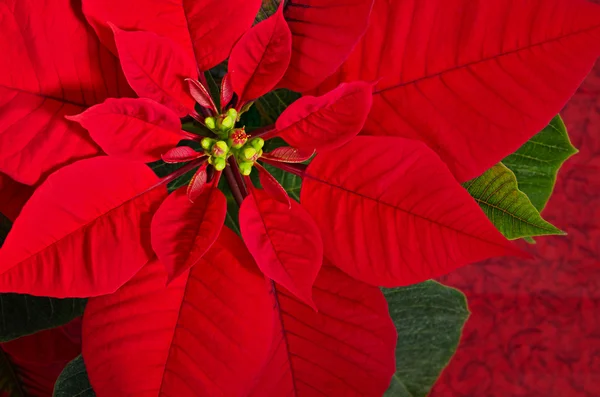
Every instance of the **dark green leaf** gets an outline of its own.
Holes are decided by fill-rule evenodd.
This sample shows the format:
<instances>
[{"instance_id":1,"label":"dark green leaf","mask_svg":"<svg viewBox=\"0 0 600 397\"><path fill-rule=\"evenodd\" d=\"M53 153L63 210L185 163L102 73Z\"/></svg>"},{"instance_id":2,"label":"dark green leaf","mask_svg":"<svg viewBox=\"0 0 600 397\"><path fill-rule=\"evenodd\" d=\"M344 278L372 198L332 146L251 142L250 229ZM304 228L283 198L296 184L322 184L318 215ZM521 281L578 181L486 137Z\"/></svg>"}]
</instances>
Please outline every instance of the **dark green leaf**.
<instances>
[{"instance_id":1,"label":"dark green leaf","mask_svg":"<svg viewBox=\"0 0 600 397\"><path fill-rule=\"evenodd\" d=\"M264 20L275 13L278 7L282 0L262 0L262 4L257 15L255 19L255 24L260 22Z\"/></svg>"},{"instance_id":2,"label":"dark green leaf","mask_svg":"<svg viewBox=\"0 0 600 397\"><path fill-rule=\"evenodd\" d=\"M264 167L275 177L288 193L290 197L298 201L300 200L300 192L302 180L301 178L293 174L284 171L268 164L264 164Z\"/></svg>"},{"instance_id":3,"label":"dark green leaf","mask_svg":"<svg viewBox=\"0 0 600 397\"><path fill-rule=\"evenodd\" d=\"M577 153L577 149L573 147L570 141L564 124L560 116L556 116L546 128L532 138L514 153L504 159L502 163L515 173L518 183L519 189L527 195L537 210L541 213L552 193L556 180L557 173L562 165L568 158Z\"/></svg>"},{"instance_id":4,"label":"dark green leaf","mask_svg":"<svg viewBox=\"0 0 600 397\"><path fill-rule=\"evenodd\" d=\"M53 397L95 397L96 395L91 386L82 356L80 355L68 364L64 369L56 381L54 390Z\"/></svg>"},{"instance_id":5,"label":"dark green leaf","mask_svg":"<svg viewBox=\"0 0 600 397\"><path fill-rule=\"evenodd\" d=\"M443 369L447 364L454 353L458 344L463 327L469 315L465 297L460 291L450 288L433 281L428 281L407 287L383 290L389 305L390 314L398 330L398 338L396 351L397 369L385 397L423 397L427 395Z\"/></svg>"},{"instance_id":6,"label":"dark green leaf","mask_svg":"<svg viewBox=\"0 0 600 397\"><path fill-rule=\"evenodd\" d=\"M0 294L0 342L6 342L23 336L32 334L42 330L53 328L63 325L82 315L85 307L86 299L61 299L42 297L38 297L20 294Z\"/></svg>"},{"instance_id":7,"label":"dark green leaf","mask_svg":"<svg viewBox=\"0 0 600 397\"><path fill-rule=\"evenodd\" d=\"M20 386L20 382L17 376L13 366L8 357L1 348L0 350L0 392L5 393L6 397L25 397L25 394Z\"/></svg>"},{"instance_id":8,"label":"dark green leaf","mask_svg":"<svg viewBox=\"0 0 600 397\"><path fill-rule=\"evenodd\" d=\"M272 91L258 99L254 105L258 111L262 119L262 125L268 125L273 124L285 109L292 103L300 97L300 94L294 92L286 89L280 89L278 90Z\"/></svg>"},{"instance_id":9,"label":"dark green leaf","mask_svg":"<svg viewBox=\"0 0 600 397\"><path fill-rule=\"evenodd\" d=\"M39 297L21 294L3 293L0 297L0 342L5 342L43 330L61 326L82 315L85 307L86 299L60 299L44 297ZM0 246L12 226L9 220L0 215Z\"/></svg>"},{"instance_id":10,"label":"dark green leaf","mask_svg":"<svg viewBox=\"0 0 600 397\"><path fill-rule=\"evenodd\" d=\"M477 178L463 184L470 194L476 200L487 216L501 233L509 239L547 235L559 235L564 233L543 219L538 211L533 205L527 195L518 189L516 177L512 171L500 163L496 165Z\"/></svg>"}]
</instances>

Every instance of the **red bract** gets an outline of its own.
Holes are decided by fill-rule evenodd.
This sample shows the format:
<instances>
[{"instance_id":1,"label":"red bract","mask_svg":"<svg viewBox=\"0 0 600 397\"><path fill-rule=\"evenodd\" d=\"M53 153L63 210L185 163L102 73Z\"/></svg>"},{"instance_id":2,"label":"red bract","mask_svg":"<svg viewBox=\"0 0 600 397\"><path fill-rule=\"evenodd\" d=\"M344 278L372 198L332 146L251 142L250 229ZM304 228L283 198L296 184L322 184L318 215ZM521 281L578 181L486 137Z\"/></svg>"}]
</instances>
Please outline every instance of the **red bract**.
<instances>
[{"instance_id":1,"label":"red bract","mask_svg":"<svg viewBox=\"0 0 600 397\"><path fill-rule=\"evenodd\" d=\"M514 2L510 0L478 1L464 0L436 1L398 1L376 0L368 30L347 61L318 91L326 92L343 81L363 80L379 81L375 88L371 113L365 127L366 134L398 136L424 141L438 154L461 182L476 177L514 151L548 124L564 105L590 70L600 51L600 12L597 6L584 0L566 0Z\"/></svg>"},{"instance_id":2,"label":"red bract","mask_svg":"<svg viewBox=\"0 0 600 397\"><path fill-rule=\"evenodd\" d=\"M37 183L55 169L76 160L96 155L100 152L81 127L64 119L65 115L77 113L110 97L128 96L132 94L121 73L117 59L101 45L73 8L70 0L43 1L37 0L1 0L0 5L0 17L2 33L0 37L0 129L0 171L19 182L31 185Z\"/></svg>"}]
</instances>

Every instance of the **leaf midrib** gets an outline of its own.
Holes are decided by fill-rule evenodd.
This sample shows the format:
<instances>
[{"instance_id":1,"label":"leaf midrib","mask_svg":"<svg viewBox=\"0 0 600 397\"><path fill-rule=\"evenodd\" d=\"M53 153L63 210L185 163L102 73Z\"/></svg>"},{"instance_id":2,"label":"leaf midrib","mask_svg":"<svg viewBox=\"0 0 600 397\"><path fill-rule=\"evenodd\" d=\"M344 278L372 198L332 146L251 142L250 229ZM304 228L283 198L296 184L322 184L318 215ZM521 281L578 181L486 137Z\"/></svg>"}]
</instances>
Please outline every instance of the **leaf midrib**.
<instances>
[{"instance_id":1,"label":"leaf midrib","mask_svg":"<svg viewBox=\"0 0 600 397\"><path fill-rule=\"evenodd\" d=\"M590 27L578 30L559 36L555 37L515 49L499 53L492 56L482 58L480 60L468 62L464 64L451 67L432 74L413 79L408 81L392 85L392 86L373 91L373 95L379 95L389 91L409 85L415 84L422 81L441 76L441 75L472 66L478 64L487 62L505 56L514 54L547 44L553 42L561 40L571 36L577 35L582 33L586 33L592 30L600 28L600 24L598 24Z\"/></svg>"}]
</instances>

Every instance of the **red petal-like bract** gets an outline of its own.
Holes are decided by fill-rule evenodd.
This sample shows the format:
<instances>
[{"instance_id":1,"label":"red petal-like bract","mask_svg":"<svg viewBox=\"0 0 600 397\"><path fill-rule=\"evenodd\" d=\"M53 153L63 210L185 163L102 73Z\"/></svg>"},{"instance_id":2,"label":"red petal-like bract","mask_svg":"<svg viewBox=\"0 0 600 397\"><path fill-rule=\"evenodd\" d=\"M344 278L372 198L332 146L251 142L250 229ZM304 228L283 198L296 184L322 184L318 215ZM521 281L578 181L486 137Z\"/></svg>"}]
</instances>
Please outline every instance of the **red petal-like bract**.
<instances>
[{"instance_id":1,"label":"red petal-like bract","mask_svg":"<svg viewBox=\"0 0 600 397\"><path fill-rule=\"evenodd\" d=\"M1 349L5 352L13 367L15 374L20 380L21 389L26 393L27 397L47 397L52 395L56 381L66 364L79 355L81 351L81 319L78 318L63 326L45 330L1 344ZM4 397L9 397L8 394L0 393ZM9 396L22 396L17 393Z\"/></svg>"},{"instance_id":2,"label":"red petal-like bract","mask_svg":"<svg viewBox=\"0 0 600 397\"><path fill-rule=\"evenodd\" d=\"M215 186L204 191L193 203L189 200L185 188L179 188L168 197L159 208L153 218L151 227L152 247L158 258L166 267L170 281L199 262L203 255L207 252L217 239L223 226L227 209L227 200L221 191Z\"/></svg>"},{"instance_id":3,"label":"red petal-like bract","mask_svg":"<svg viewBox=\"0 0 600 397\"><path fill-rule=\"evenodd\" d=\"M184 136L180 134L181 128L181 122L177 115L170 109L150 99L142 98L130 98L114 99L110 98L101 104L92 107L77 116L71 116L67 118L77 122L87 129L94 140L108 155L116 156L135 161L150 162L160 159L161 155L176 145Z\"/></svg>"},{"instance_id":4,"label":"red petal-like bract","mask_svg":"<svg viewBox=\"0 0 600 397\"><path fill-rule=\"evenodd\" d=\"M193 61L176 43L167 38L161 37L154 33L141 31L129 32L121 30L113 26L115 39L121 64L128 82L139 96L149 98L162 104L173 110L180 117L184 117L194 109L195 102L189 92L188 84L184 79L197 77L197 71Z\"/></svg>"},{"instance_id":5,"label":"red petal-like bract","mask_svg":"<svg viewBox=\"0 0 600 397\"><path fill-rule=\"evenodd\" d=\"M310 159L315 153L314 149L308 150L300 150L296 148L284 146L275 149L271 152L265 153L260 157L263 159L277 162L294 163L302 163Z\"/></svg>"},{"instance_id":6,"label":"red petal-like bract","mask_svg":"<svg viewBox=\"0 0 600 397\"><path fill-rule=\"evenodd\" d=\"M216 114L218 112L210 94L207 89L198 80L190 79L186 79L188 83L188 87L190 92L195 101L203 107L212 111Z\"/></svg>"},{"instance_id":7,"label":"red petal-like bract","mask_svg":"<svg viewBox=\"0 0 600 397\"><path fill-rule=\"evenodd\" d=\"M376 0L369 29L339 73L333 76L322 88L324 93L342 81L381 79L375 90L372 111L365 127L367 134L400 136L424 141L443 158L459 181L466 181L481 174L520 146L547 125L550 119L558 113L589 71L600 53L600 7L582 0L536 0L515 2L511 0L477 1L469 0L423 1L416 0L398 1Z\"/></svg>"},{"instance_id":8,"label":"red petal-like bract","mask_svg":"<svg viewBox=\"0 0 600 397\"><path fill-rule=\"evenodd\" d=\"M292 33L292 39L293 52L289 68L279 86L300 92L304 92L312 89L333 73L346 59L355 45L366 30L373 0L295 0L286 2L284 14L286 20Z\"/></svg>"},{"instance_id":9,"label":"red petal-like bract","mask_svg":"<svg viewBox=\"0 0 600 397\"><path fill-rule=\"evenodd\" d=\"M296 201L291 200L291 207L276 200L260 189L252 189L252 194L246 197L240 208L239 217L241 233L248 248L262 272L269 278L284 286L303 301L314 307L312 299L312 286L322 264L323 252L323 244L319 229L308 213Z\"/></svg>"},{"instance_id":10,"label":"red petal-like bract","mask_svg":"<svg viewBox=\"0 0 600 397\"><path fill-rule=\"evenodd\" d=\"M206 186L208 176L207 173L207 164L206 162L201 165L193 176L187 187L187 193L189 200L193 202L201 195L204 190Z\"/></svg>"},{"instance_id":11,"label":"red petal-like bract","mask_svg":"<svg viewBox=\"0 0 600 397\"><path fill-rule=\"evenodd\" d=\"M22 208L33 192L33 188L29 186L18 183L6 175L0 173L0 213L5 216L10 220L14 222Z\"/></svg>"},{"instance_id":12,"label":"red petal-like bract","mask_svg":"<svg viewBox=\"0 0 600 397\"><path fill-rule=\"evenodd\" d=\"M229 75L233 89L238 95L242 103L248 100L253 100L271 91L284 75L289 64L292 52L292 42L291 33L280 9L274 15L250 29L233 48L228 65Z\"/></svg>"},{"instance_id":13,"label":"red petal-like bract","mask_svg":"<svg viewBox=\"0 0 600 397\"><path fill-rule=\"evenodd\" d=\"M272 304L264 282L243 244L233 232L224 228L221 236L200 263L165 287L166 280L163 265L156 261L143 268L134 278L114 294L89 300L84 317L83 330L83 355L92 385L98 396L114 396L137 395L149 397L246 396L253 379L264 365L272 338L273 318ZM255 266L252 271L246 266Z\"/></svg>"},{"instance_id":14,"label":"red petal-like bract","mask_svg":"<svg viewBox=\"0 0 600 397\"><path fill-rule=\"evenodd\" d=\"M20 182L31 185L37 183L55 169L76 160L98 154L99 149L81 127L64 119L64 115L80 113L89 106L101 102L108 97L119 97L133 94L127 85L116 58L98 42L94 34L79 17L69 0L0 0L0 24L2 30L0 44L0 171Z\"/></svg>"},{"instance_id":15,"label":"red petal-like bract","mask_svg":"<svg viewBox=\"0 0 600 397\"><path fill-rule=\"evenodd\" d=\"M223 78L221 84L221 98L220 96L221 103L221 107L224 108L226 107L228 103L232 100L234 93L233 88L231 84L231 79L229 74L226 74Z\"/></svg>"},{"instance_id":16,"label":"red petal-like bract","mask_svg":"<svg viewBox=\"0 0 600 397\"><path fill-rule=\"evenodd\" d=\"M301 189L301 202L319 226L323 238L326 257L351 276L374 285L388 287L413 284L444 274L462 265L495 256L514 254L520 252L502 236L488 219L475 201L457 181L437 155L421 142L401 138L360 136L333 152L316 156L308 167Z\"/></svg>"},{"instance_id":17,"label":"red petal-like bract","mask_svg":"<svg viewBox=\"0 0 600 397\"><path fill-rule=\"evenodd\" d=\"M162 160L167 163L178 163L191 161L207 155L202 152L198 152L192 148L188 146L179 146L171 149L165 153L161 156Z\"/></svg>"},{"instance_id":18,"label":"red petal-like bract","mask_svg":"<svg viewBox=\"0 0 600 397\"><path fill-rule=\"evenodd\" d=\"M331 266L324 265L315 283L313 296L319 312L313 310L300 302L282 287L277 286L274 291L276 314L274 340L270 359L252 393L252 397L280 396L285 397L303 397L342 396L347 397L382 396L389 384L395 369L396 330L388 313L387 303L381 291L377 288L353 279Z\"/></svg>"},{"instance_id":19,"label":"red petal-like bract","mask_svg":"<svg viewBox=\"0 0 600 397\"><path fill-rule=\"evenodd\" d=\"M148 261L152 254L150 243L150 224L152 215L166 195L166 186L157 185L158 179L147 165L108 157L98 157L81 161L63 168L51 175L34 193L14 223L0 252L0 291L55 297L89 297L113 292L127 281Z\"/></svg>"},{"instance_id":20,"label":"red petal-like bract","mask_svg":"<svg viewBox=\"0 0 600 397\"><path fill-rule=\"evenodd\" d=\"M153 0L83 0L83 10L87 19L97 32L102 42L114 51L115 47L112 34L106 21L110 21L121 29L151 31L169 39L178 44L191 59L195 57L199 71L205 71L215 66L227 58L234 44L251 25L260 6L262 0L179 0L175 1Z\"/></svg>"},{"instance_id":21,"label":"red petal-like bract","mask_svg":"<svg viewBox=\"0 0 600 397\"><path fill-rule=\"evenodd\" d=\"M285 189L281 185L278 180L274 177L263 167L262 167L258 162L255 166L259 172L259 180L264 191L273 198L278 201L286 205L290 208L291 206L291 200Z\"/></svg>"},{"instance_id":22,"label":"red petal-like bract","mask_svg":"<svg viewBox=\"0 0 600 397\"><path fill-rule=\"evenodd\" d=\"M345 83L321 97L305 96L297 100L286 109L276 121L277 135L284 139L291 146L302 149L314 149L318 151L331 150L346 143L358 134L363 127L371 107L373 84L359 81L360 82Z\"/></svg>"}]
</instances>

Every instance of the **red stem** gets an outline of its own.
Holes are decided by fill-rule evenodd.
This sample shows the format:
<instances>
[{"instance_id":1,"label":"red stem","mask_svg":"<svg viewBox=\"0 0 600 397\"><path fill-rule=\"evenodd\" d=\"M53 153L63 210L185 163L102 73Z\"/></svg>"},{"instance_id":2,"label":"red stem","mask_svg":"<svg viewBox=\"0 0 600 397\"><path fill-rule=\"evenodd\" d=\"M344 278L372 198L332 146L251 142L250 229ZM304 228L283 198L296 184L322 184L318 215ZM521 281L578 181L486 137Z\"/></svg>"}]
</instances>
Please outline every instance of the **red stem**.
<instances>
[{"instance_id":1,"label":"red stem","mask_svg":"<svg viewBox=\"0 0 600 397\"><path fill-rule=\"evenodd\" d=\"M226 167L223 172L225 176L234 198L239 207L242 203L245 197L242 194L231 167Z\"/></svg>"}]
</instances>

